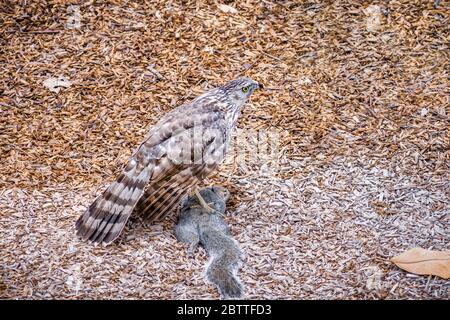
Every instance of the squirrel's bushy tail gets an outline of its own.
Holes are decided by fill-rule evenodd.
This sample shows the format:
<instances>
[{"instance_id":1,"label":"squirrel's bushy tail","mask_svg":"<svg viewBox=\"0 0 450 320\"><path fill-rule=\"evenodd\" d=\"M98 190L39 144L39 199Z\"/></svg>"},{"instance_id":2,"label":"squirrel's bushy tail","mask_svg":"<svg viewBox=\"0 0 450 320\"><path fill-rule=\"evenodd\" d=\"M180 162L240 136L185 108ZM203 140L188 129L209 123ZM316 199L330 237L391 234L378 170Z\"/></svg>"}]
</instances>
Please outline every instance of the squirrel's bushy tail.
<instances>
[{"instance_id":1,"label":"squirrel's bushy tail","mask_svg":"<svg viewBox=\"0 0 450 320\"><path fill-rule=\"evenodd\" d=\"M210 238L208 230L201 232L200 236L205 248L211 257L207 267L206 268L206 276L208 280L217 286L222 298L226 299L231 298L241 298L243 291L243 286L236 274L242 264L241 253L238 245L235 240L223 234L214 233ZM206 237L210 239L205 241L204 241Z\"/></svg>"}]
</instances>

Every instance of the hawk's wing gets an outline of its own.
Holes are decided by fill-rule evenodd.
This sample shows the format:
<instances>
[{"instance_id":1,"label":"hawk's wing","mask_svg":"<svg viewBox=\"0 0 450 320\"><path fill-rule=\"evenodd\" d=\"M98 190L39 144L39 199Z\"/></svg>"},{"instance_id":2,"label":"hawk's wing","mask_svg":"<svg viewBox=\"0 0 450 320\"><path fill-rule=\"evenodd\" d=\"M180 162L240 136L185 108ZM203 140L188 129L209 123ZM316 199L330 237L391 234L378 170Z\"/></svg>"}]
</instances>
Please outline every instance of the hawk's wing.
<instances>
[{"instance_id":1,"label":"hawk's wing","mask_svg":"<svg viewBox=\"0 0 450 320\"><path fill-rule=\"evenodd\" d=\"M146 219L151 222L161 220L166 217L169 213L173 212L175 208L180 202L185 195L189 193L191 189L195 187L202 179L215 169L216 166L208 166L205 164L193 166L178 172L167 180L161 181L158 183L152 184L145 190L144 194L138 202L137 209L144 217Z\"/></svg>"},{"instance_id":2,"label":"hawk's wing","mask_svg":"<svg viewBox=\"0 0 450 320\"><path fill-rule=\"evenodd\" d=\"M175 208L182 198L186 194L202 180L214 171L224 158L227 144L227 130L226 123L224 119L217 118L212 122L205 123L202 127L200 132L185 131L186 136L182 140L188 143L178 142L176 146L183 146L183 150L187 151L183 160L184 165L178 166L177 170L173 170L171 174L167 174L163 179L150 184L141 198L137 206L138 211L149 221L161 220ZM171 148L176 154L180 150Z\"/></svg>"},{"instance_id":3,"label":"hawk's wing","mask_svg":"<svg viewBox=\"0 0 450 320\"><path fill-rule=\"evenodd\" d=\"M189 139L196 135L196 127L210 128L212 124L224 122L222 115L214 110L198 110L183 106L169 113L151 129L147 139L140 145L116 180L93 202L76 223L77 235L84 240L89 240L94 243L102 243L107 244L113 241L119 236L136 204L142 196L145 186L149 185L149 190L155 190L151 194L154 214L164 209L164 212L176 205L178 200L193 186L198 182L199 172L198 166L187 160L191 160L193 152L201 155L206 147L211 145L211 139L206 142L202 139L194 141Z\"/></svg>"}]
</instances>

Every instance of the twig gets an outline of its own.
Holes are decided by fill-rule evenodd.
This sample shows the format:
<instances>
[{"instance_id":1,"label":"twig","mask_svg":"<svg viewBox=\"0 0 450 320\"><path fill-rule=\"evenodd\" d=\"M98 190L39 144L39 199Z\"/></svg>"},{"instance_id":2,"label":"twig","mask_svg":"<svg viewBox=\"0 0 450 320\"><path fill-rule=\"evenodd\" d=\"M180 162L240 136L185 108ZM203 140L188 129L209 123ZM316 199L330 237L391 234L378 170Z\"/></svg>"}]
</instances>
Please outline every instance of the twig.
<instances>
[{"instance_id":1,"label":"twig","mask_svg":"<svg viewBox=\"0 0 450 320\"><path fill-rule=\"evenodd\" d=\"M63 30L54 30L49 29L45 30L41 30L31 31L26 31L26 33L37 34L55 34L60 32Z\"/></svg>"},{"instance_id":2,"label":"twig","mask_svg":"<svg viewBox=\"0 0 450 320\"><path fill-rule=\"evenodd\" d=\"M272 55L263 51L261 51L261 52L269 57L281 62L283 62L283 61L282 59Z\"/></svg>"},{"instance_id":3,"label":"twig","mask_svg":"<svg viewBox=\"0 0 450 320\"><path fill-rule=\"evenodd\" d=\"M156 76L158 80L164 79L164 76L155 69L154 69L153 65L149 65L148 67L147 65L147 70L148 70Z\"/></svg>"},{"instance_id":4,"label":"twig","mask_svg":"<svg viewBox=\"0 0 450 320\"><path fill-rule=\"evenodd\" d=\"M37 34L55 34L60 32L63 30L54 30L48 29L46 30L39 30L31 31L13 30L8 30L5 32L10 33L14 33L18 32L22 33Z\"/></svg>"}]
</instances>

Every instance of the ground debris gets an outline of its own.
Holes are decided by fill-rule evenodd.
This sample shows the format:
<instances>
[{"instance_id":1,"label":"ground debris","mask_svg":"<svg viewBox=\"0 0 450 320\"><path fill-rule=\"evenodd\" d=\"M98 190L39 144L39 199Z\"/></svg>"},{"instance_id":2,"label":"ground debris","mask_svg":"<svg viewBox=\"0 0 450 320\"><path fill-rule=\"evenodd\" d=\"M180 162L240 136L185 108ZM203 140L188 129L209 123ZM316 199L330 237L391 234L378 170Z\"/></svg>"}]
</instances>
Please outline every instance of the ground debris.
<instances>
[{"instance_id":1,"label":"ground debris","mask_svg":"<svg viewBox=\"0 0 450 320\"><path fill-rule=\"evenodd\" d=\"M266 158L255 152L251 136L245 144L251 152L238 154L240 160L227 162L209 183L224 185L232 194L227 220L246 257L241 276L249 299L275 298L354 299L449 299L448 281L434 277L410 276L388 261L392 257L415 246L436 250L449 250L450 164L449 52L448 11L440 1L390 1L368 9L367 3L355 0L310 2L292 1L225 1L231 10L210 1L157 1L120 4L116 1L89 2L70 6L64 1L5 2L1 13L0 88L0 297L33 299L56 298L202 299L219 297L215 289L203 281L202 272L207 256L199 250L193 260L173 235L174 218L164 221L158 229L139 223L127 227L123 238L110 247L94 247L75 238L74 221L113 178L144 137L149 126L164 113L216 85L244 74L253 78L269 89L254 94L239 120L238 128L273 133L267 144L277 151ZM55 94L42 85L46 79L63 75L73 83Z\"/></svg>"}]
</instances>

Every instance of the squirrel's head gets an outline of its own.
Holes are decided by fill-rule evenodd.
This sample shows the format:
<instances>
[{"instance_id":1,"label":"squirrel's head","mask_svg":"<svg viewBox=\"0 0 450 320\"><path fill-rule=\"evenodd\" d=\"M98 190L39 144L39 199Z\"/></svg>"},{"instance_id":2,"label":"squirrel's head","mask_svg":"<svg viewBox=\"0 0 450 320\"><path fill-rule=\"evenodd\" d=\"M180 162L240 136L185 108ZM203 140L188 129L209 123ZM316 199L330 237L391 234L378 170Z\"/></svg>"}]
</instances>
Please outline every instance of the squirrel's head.
<instances>
[{"instance_id":1,"label":"squirrel's head","mask_svg":"<svg viewBox=\"0 0 450 320\"><path fill-rule=\"evenodd\" d=\"M219 186L214 186L207 189L211 189L218 197L222 198L225 203L226 203L230 196L230 192L226 188Z\"/></svg>"}]
</instances>

